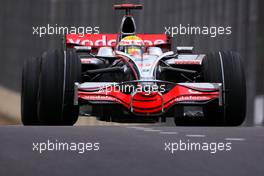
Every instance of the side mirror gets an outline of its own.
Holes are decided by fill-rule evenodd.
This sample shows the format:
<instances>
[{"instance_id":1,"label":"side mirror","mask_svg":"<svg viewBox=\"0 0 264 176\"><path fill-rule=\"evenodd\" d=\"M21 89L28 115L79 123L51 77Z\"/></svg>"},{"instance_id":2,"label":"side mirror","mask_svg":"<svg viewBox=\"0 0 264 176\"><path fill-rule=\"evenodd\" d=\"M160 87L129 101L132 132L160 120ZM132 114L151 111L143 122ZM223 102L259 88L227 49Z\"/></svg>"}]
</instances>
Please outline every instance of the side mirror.
<instances>
[{"instance_id":1,"label":"side mirror","mask_svg":"<svg viewBox=\"0 0 264 176\"><path fill-rule=\"evenodd\" d=\"M93 49L89 46L75 46L73 47L77 50L75 51L85 52L89 52Z\"/></svg>"},{"instance_id":2,"label":"side mirror","mask_svg":"<svg viewBox=\"0 0 264 176\"><path fill-rule=\"evenodd\" d=\"M193 48L195 47L189 46L179 46L181 47L176 47L176 52L179 54L192 54L193 52Z\"/></svg>"}]
</instances>

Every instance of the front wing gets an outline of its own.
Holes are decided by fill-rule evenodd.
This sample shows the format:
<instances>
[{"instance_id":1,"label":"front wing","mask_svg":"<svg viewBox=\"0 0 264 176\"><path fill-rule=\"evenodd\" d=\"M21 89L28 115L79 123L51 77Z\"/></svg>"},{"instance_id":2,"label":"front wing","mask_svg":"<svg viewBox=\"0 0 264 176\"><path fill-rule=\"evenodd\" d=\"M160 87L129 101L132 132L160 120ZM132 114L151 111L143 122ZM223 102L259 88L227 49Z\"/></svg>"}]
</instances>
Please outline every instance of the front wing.
<instances>
[{"instance_id":1,"label":"front wing","mask_svg":"<svg viewBox=\"0 0 264 176\"><path fill-rule=\"evenodd\" d=\"M131 93L125 93L116 88L118 84L109 82L89 82L80 84L75 82L75 93L74 104L78 105L79 101L84 102L91 104L120 104L130 111L135 114L145 115L149 115L162 114L176 104L181 105L204 105L213 102L217 101L219 106L223 106L223 97L222 84L218 83L176 83L170 90L163 93L156 91L151 93L139 92L135 91Z\"/></svg>"}]
</instances>

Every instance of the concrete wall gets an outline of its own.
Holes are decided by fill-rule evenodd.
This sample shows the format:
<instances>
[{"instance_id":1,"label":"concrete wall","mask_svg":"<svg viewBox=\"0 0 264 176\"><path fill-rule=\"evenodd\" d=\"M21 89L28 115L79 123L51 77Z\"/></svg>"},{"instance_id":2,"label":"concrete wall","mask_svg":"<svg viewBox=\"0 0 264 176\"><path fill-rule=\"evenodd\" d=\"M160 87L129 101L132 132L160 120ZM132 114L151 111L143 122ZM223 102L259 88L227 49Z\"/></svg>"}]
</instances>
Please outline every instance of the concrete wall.
<instances>
[{"instance_id":1,"label":"concrete wall","mask_svg":"<svg viewBox=\"0 0 264 176\"><path fill-rule=\"evenodd\" d=\"M179 36L173 39L174 45L194 45L196 51L206 53L210 51L227 50L239 51L245 61L248 91L248 117L252 117L253 111L253 104L257 86L256 79L258 75L256 73L257 64L256 49L256 37L258 14L258 1L256 0L188 0L147 0L143 1L85 0L23 0L19 1L13 0L2 0L0 8L0 85L16 91L20 91L20 81L22 64L24 60L32 56L39 56L44 50L59 46L60 41L58 36L48 36L40 38L32 35L32 26L40 26L49 24L65 26L100 26L100 33L112 33L116 32L119 26L122 12L113 12L112 4L124 2L141 3L144 5L143 11L135 13L138 32L155 33L164 32L164 26L176 26L179 24L201 26L212 26L216 25L225 26L232 26L232 35L213 38L198 35L194 36ZM249 118L249 124L253 122L253 118ZM259 88L259 93L263 88Z\"/></svg>"}]
</instances>

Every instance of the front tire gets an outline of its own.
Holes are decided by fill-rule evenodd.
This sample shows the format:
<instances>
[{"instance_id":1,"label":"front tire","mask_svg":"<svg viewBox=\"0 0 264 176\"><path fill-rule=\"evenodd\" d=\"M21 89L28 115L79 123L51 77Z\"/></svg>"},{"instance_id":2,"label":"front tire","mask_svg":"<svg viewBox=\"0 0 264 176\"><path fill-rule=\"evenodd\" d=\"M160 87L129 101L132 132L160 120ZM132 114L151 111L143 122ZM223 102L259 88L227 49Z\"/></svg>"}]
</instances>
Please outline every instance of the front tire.
<instances>
[{"instance_id":1,"label":"front tire","mask_svg":"<svg viewBox=\"0 0 264 176\"><path fill-rule=\"evenodd\" d=\"M204 82L218 83L222 83L223 87L223 96L224 106L221 107L217 106L209 106L204 107L204 114L207 120L211 125L215 125L236 126L240 125L244 122L246 113L246 85L244 71L241 58L237 53L232 52L221 52L208 54L206 58L203 61L202 69L203 73Z\"/></svg>"},{"instance_id":2,"label":"front tire","mask_svg":"<svg viewBox=\"0 0 264 176\"><path fill-rule=\"evenodd\" d=\"M21 98L21 120L24 125L39 125L38 114L37 105L38 107L38 100L39 80L40 69L41 59L39 58L29 58L31 59L25 61L23 66L22 77Z\"/></svg>"},{"instance_id":3,"label":"front tire","mask_svg":"<svg viewBox=\"0 0 264 176\"><path fill-rule=\"evenodd\" d=\"M79 107L73 105L74 93L74 82L80 81L80 74L81 70L80 61L76 54L75 50L67 50L65 59L63 50L55 50L46 52L42 55L42 59L40 79L39 100L38 110L39 120L45 125L73 125L77 120L79 112Z\"/></svg>"}]
</instances>

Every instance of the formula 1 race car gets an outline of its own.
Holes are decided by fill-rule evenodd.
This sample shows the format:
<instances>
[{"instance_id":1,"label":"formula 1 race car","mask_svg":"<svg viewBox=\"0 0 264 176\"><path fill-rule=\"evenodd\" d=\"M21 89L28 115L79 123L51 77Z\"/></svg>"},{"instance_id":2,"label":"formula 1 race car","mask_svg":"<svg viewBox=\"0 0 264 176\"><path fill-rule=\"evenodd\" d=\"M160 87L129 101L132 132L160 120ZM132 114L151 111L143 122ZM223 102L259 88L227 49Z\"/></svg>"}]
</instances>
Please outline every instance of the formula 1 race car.
<instances>
[{"instance_id":1,"label":"formula 1 race car","mask_svg":"<svg viewBox=\"0 0 264 176\"><path fill-rule=\"evenodd\" d=\"M234 126L241 125L245 119L246 107L246 90L244 72L241 59L238 54L230 51L206 54L193 54L193 47L177 47L174 52L171 48L171 38L164 34L137 34L135 22L130 10L141 9L143 5L129 4L114 5L114 9L125 10L120 29L119 34L65 34L61 49L44 52L41 57L29 59L24 63L22 81L21 104L22 121L24 125L73 125L78 119L80 106L89 106L91 110L90 114L103 121L118 121L128 117L132 119L164 119L168 117L173 117L176 125L201 125Z\"/></svg>"}]
</instances>

